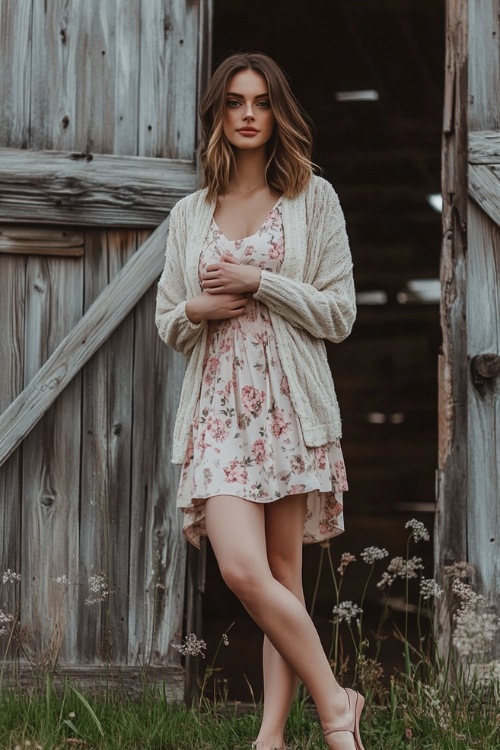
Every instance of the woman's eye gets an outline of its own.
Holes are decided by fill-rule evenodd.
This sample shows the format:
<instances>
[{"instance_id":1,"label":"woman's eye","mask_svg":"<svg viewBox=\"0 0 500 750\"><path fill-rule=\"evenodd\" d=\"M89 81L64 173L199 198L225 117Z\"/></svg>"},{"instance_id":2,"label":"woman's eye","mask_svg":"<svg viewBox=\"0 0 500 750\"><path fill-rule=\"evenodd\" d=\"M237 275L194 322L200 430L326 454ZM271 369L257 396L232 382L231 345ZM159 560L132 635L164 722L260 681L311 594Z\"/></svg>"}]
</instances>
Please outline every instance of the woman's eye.
<instances>
[{"instance_id":1,"label":"woman's eye","mask_svg":"<svg viewBox=\"0 0 500 750\"><path fill-rule=\"evenodd\" d=\"M227 106L230 108L234 108L238 106L239 104L240 103L236 100L228 100L227 102Z\"/></svg>"},{"instance_id":2,"label":"woman's eye","mask_svg":"<svg viewBox=\"0 0 500 750\"><path fill-rule=\"evenodd\" d=\"M268 101L260 101L258 105L260 108L267 109L270 107L270 102Z\"/></svg>"}]
</instances>

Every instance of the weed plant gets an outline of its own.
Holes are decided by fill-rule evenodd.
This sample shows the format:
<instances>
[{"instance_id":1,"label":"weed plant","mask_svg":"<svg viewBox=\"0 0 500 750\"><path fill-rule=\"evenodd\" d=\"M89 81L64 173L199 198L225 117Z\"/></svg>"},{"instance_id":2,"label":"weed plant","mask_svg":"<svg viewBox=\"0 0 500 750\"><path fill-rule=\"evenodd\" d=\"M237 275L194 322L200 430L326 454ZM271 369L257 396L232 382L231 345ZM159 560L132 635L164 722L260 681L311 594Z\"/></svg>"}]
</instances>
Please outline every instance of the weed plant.
<instances>
[{"instance_id":1,"label":"weed plant","mask_svg":"<svg viewBox=\"0 0 500 750\"><path fill-rule=\"evenodd\" d=\"M393 557L379 575L376 570L389 555L386 550L368 546L359 557L346 553L335 563L328 542L322 547L320 567L311 609L314 614L319 577L325 568L331 573L333 599L329 656L332 667L340 680L361 689L368 701L361 725L366 750L500 750L500 662L491 661L491 650L500 621L474 589L474 571L468 563L457 563L441 571L440 582L424 577L422 559L413 553L415 545L429 540L429 534L421 522L413 520L406 525L408 537L405 557ZM259 728L260 706L255 704L251 713L229 700L224 689L215 688L219 648L230 645L229 629L223 634L212 663L204 670L197 704L190 706L168 704L165 685L145 685L140 699L133 699L122 690L83 693L73 684L59 680L53 670L41 679L38 671L31 690L0 687L0 750L62 750L70 747L97 750L249 750ZM298 694L287 725L287 750L324 750L325 746L315 712L304 692ZM390 634L400 642L403 668L385 677L381 651ZM376 588L383 602L378 627L369 629L363 618L366 600L377 574ZM358 574L359 566L364 566L366 580L359 603L341 599L346 577ZM188 634L180 644L173 644L182 654L201 657L207 645L194 634ZM394 591L403 588L405 604L401 626L396 626L390 616ZM0 635L9 644L16 635L15 617L0 610ZM443 636L436 638L433 623L449 625L448 647L443 647ZM10 570L3 574L3 585L15 585L20 578ZM410 629L410 618L416 618L415 627Z\"/></svg>"}]
</instances>

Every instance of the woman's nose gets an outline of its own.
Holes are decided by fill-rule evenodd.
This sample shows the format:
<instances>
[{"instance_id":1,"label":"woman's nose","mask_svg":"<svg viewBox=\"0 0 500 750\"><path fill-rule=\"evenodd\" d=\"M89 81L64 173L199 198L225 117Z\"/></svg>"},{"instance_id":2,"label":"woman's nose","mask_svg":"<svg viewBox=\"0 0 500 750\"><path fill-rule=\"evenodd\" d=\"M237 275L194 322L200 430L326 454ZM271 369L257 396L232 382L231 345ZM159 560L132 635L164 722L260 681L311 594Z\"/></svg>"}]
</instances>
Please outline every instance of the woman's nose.
<instances>
[{"instance_id":1,"label":"woman's nose","mask_svg":"<svg viewBox=\"0 0 500 750\"><path fill-rule=\"evenodd\" d=\"M244 114L244 118L247 119L249 118L254 119L254 115L253 108L251 103L247 103L245 111Z\"/></svg>"}]
</instances>

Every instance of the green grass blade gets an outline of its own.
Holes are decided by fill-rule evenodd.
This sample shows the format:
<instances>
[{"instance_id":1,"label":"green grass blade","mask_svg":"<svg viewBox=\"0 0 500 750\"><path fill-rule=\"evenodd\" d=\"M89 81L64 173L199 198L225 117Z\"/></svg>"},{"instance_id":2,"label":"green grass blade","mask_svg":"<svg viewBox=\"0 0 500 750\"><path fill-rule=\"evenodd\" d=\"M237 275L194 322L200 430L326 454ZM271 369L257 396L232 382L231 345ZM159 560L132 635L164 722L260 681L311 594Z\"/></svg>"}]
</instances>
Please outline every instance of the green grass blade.
<instances>
[{"instance_id":1,"label":"green grass blade","mask_svg":"<svg viewBox=\"0 0 500 750\"><path fill-rule=\"evenodd\" d=\"M85 707L89 713L93 720L101 736L104 738L105 734L102 725L90 704L84 696L75 688L71 687L72 691Z\"/></svg>"}]
</instances>

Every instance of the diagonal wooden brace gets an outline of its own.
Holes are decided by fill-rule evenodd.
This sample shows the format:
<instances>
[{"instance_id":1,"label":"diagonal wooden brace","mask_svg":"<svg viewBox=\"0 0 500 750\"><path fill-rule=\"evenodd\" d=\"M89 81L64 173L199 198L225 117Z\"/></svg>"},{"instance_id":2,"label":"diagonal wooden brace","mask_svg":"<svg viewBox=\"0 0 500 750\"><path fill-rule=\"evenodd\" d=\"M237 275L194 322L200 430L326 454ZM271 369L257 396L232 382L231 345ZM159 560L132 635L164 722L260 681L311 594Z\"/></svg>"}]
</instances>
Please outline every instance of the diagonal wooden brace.
<instances>
[{"instance_id":1,"label":"diagonal wooden brace","mask_svg":"<svg viewBox=\"0 0 500 750\"><path fill-rule=\"evenodd\" d=\"M63 340L31 381L0 417L0 465L2 465L41 418L68 384L120 324L159 276L163 268L165 249L169 223L168 217L157 228L101 293L81 319Z\"/></svg>"}]
</instances>

